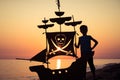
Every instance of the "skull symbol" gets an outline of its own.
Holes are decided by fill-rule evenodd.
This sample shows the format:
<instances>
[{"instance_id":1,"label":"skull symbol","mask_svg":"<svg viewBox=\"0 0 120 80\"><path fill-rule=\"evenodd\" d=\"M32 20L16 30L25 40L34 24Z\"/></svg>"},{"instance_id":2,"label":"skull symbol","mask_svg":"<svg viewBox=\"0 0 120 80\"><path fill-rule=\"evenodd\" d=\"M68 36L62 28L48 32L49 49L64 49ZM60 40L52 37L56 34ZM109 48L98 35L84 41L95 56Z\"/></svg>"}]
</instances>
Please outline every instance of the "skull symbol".
<instances>
[{"instance_id":1,"label":"skull symbol","mask_svg":"<svg viewBox=\"0 0 120 80\"><path fill-rule=\"evenodd\" d=\"M55 37L56 43L58 47L63 47L65 45L66 37L64 34L57 34Z\"/></svg>"}]
</instances>

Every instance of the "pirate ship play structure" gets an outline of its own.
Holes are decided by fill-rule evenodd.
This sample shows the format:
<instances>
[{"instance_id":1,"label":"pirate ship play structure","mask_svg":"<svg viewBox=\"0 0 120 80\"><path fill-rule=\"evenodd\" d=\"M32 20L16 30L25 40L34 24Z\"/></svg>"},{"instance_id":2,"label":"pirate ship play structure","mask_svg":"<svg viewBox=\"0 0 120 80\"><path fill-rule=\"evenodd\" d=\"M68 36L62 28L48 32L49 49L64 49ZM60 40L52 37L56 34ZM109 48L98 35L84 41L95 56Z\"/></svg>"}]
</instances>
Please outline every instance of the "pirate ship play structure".
<instances>
[{"instance_id":1,"label":"pirate ship play structure","mask_svg":"<svg viewBox=\"0 0 120 80\"><path fill-rule=\"evenodd\" d=\"M47 29L50 27L54 27L54 24L47 24L48 20L47 20L44 18L45 19L41 21L45 24L43 25L38 25L39 28L45 29L46 37L46 49L42 50L41 52L34 56L29 60L34 61L38 61L43 62L47 64L47 67L44 67L44 65L32 66L30 66L30 71L35 72L37 72L38 76L39 76L40 80L82 80L84 75L83 76L84 72L83 69L84 71L84 69L82 65L83 65L82 59L81 58L77 58L76 53L77 53L75 48L74 47L74 43L76 43L76 35L75 26L79 25L83 21L74 21L74 19L73 15L72 17L63 17L64 13L63 11L60 11L60 2L61 1L57 0L58 11L55 12L55 13L57 16L57 18L50 18L49 20L53 23L57 23L60 27L60 31L58 32L47 32ZM51 64L47 61L51 58L56 56L60 56L60 55L76 57L76 61L72 63L70 67L62 69L54 69L54 70L49 68L49 64ZM64 24L67 26L73 26L74 31L68 32L62 32L61 25ZM72 19L73 19L73 21L72 22L68 22Z\"/></svg>"}]
</instances>

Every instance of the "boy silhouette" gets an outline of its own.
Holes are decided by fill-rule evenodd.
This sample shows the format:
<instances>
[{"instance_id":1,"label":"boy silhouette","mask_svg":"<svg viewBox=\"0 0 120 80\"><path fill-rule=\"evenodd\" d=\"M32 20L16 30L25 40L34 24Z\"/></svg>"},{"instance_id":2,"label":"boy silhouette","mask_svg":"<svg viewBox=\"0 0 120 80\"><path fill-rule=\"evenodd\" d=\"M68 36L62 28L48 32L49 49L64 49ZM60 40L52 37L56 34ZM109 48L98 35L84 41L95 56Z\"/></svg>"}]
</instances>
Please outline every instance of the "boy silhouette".
<instances>
[{"instance_id":1,"label":"boy silhouette","mask_svg":"<svg viewBox=\"0 0 120 80\"><path fill-rule=\"evenodd\" d=\"M85 69L84 72L85 70L84 75L84 79L86 80L86 71L87 61L89 65L92 73L93 75L93 80L95 80L95 76L96 78L95 73L95 67L93 61L93 59L94 51L92 51L97 45L98 44L97 40L95 40L92 36L88 35L87 36L88 29L86 25L81 25L80 30L80 32L83 34L81 35L83 36L79 37L79 41L77 45L75 43L75 45L78 49L80 45L81 57L83 59L84 69ZM91 41L95 42L94 43L93 47L92 45L91 47Z\"/></svg>"}]
</instances>

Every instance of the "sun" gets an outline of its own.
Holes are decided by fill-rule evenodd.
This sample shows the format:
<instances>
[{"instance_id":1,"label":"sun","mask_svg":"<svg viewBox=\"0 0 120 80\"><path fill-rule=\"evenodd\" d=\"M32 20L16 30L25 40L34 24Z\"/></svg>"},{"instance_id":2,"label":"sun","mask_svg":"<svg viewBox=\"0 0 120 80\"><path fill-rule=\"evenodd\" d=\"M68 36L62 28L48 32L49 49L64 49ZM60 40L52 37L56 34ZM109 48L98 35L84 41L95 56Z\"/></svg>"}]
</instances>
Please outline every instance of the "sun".
<instances>
[{"instance_id":1,"label":"sun","mask_svg":"<svg viewBox=\"0 0 120 80\"><path fill-rule=\"evenodd\" d=\"M57 59L56 65L56 69L60 69L61 67L61 59Z\"/></svg>"}]
</instances>

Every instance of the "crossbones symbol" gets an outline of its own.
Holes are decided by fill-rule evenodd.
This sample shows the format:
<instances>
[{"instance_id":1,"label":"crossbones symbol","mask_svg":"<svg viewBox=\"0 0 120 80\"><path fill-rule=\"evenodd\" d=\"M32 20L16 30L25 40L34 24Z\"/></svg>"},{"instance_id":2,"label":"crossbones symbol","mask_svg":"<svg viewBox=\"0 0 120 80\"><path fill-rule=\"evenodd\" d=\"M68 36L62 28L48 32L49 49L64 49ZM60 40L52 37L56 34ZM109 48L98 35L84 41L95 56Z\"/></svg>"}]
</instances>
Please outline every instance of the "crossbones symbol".
<instances>
[{"instance_id":1,"label":"crossbones symbol","mask_svg":"<svg viewBox=\"0 0 120 80\"><path fill-rule=\"evenodd\" d=\"M51 40L53 44L56 48L57 49L53 51L52 49L52 52L49 53L52 54L52 53L55 54L55 52L61 51L62 52L66 53L66 55L67 55L71 53L72 55L71 51L69 51L63 50L70 44L71 40L64 46L61 48L56 45L52 39Z\"/></svg>"}]
</instances>

